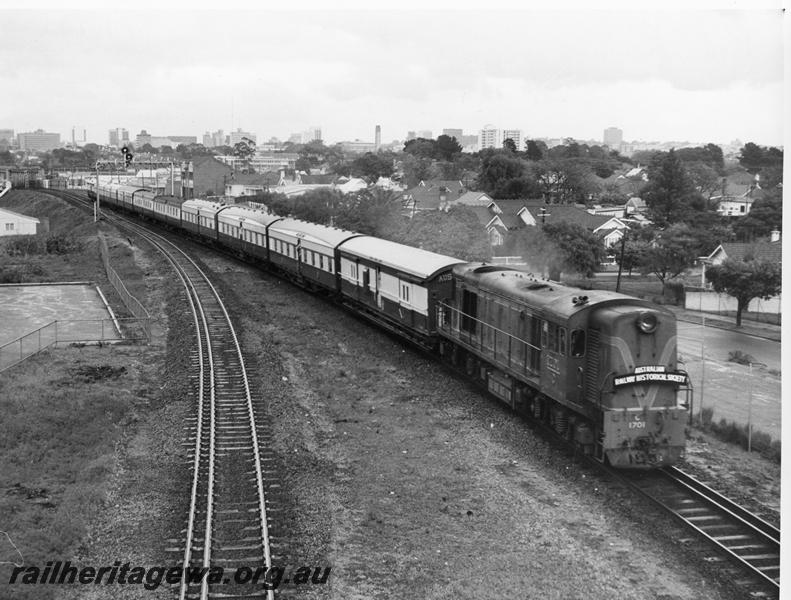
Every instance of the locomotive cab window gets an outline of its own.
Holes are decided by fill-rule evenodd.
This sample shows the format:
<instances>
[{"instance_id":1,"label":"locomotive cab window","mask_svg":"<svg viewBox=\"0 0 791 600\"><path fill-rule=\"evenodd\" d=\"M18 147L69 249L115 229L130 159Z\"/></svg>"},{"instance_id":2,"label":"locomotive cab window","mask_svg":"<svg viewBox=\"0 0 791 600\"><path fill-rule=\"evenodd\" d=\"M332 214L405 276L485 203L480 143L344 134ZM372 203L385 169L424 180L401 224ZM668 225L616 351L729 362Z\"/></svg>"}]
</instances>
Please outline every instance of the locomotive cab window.
<instances>
[{"instance_id":1,"label":"locomotive cab window","mask_svg":"<svg viewBox=\"0 0 791 600\"><path fill-rule=\"evenodd\" d=\"M582 357L585 353L585 330L572 330L570 338L570 353L572 357Z\"/></svg>"}]
</instances>

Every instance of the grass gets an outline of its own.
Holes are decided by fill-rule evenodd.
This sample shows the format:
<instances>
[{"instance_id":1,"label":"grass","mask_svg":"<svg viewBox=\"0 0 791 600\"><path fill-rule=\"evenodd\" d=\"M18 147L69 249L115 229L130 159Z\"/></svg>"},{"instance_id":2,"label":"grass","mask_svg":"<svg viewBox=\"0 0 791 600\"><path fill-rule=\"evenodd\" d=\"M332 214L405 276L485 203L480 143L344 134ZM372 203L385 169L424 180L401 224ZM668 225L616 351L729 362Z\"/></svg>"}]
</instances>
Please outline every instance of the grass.
<instances>
[{"instance_id":1,"label":"grass","mask_svg":"<svg viewBox=\"0 0 791 600\"><path fill-rule=\"evenodd\" d=\"M753 428L751 436L747 426L722 418L719 422L713 421L713 408L704 408L701 414L693 417L693 425L704 431L713 435L722 441L739 446L746 450L750 444L752 451L759 453L766 458L779 464L781 460L781 441L773 439L771 435Z\"/></svg>"},{"instance_id":2,"label":"grass","mask_svg":"<svg viewBox=\"0 0 791 600\"><path fill-rule=\"evenodd\" d=\"M112 346L108 347L71 347L48 351L16 366L0 375L0 530L6 531L29 565L43 566L48 560L78 560L92 543L87 534L104 511L115 478L124 429L138 418L138 403L144 404L150 395L142 370L149 349L144 346ZM13 251L0 256L0 282L97 281L118 316L127 314L117 294L107 280L97 247L96 226L88 214L42 192L15 190L0 198L0 206L26 214L49 219L50 232L6 242ZM124 238L109 234L111 264L141 299L147 294L144 276ZM57 598L57 589L38 586L15 586L7 591L16 598ZM0 561L18 560L12 547L0 536ZM0 582L7 582L11 566L0 564Z\"/></svg>"},{"instance_id":3,"label":"grass","mask_svg":"<svg viewBox=\"0 0 791 600\"><path fill-rule=\"evenodd\" d=\"M128 367L147 350L143 347L128 346L106 349L93 347L65 348L41 354L6 372L0 382L0 511L3 516L2 527L19 549L28 565L42 565L49 560L72 560L81 554L80 548L90 524L103 509L107 501L111 475L116 463L116 445L120 442L123 426L134 418L137 374ZM48 598L52 592L46 588L22 588L15 597ZM0 566L0 580L6 575L6 566Z\"/></svg>"}]
</instances>

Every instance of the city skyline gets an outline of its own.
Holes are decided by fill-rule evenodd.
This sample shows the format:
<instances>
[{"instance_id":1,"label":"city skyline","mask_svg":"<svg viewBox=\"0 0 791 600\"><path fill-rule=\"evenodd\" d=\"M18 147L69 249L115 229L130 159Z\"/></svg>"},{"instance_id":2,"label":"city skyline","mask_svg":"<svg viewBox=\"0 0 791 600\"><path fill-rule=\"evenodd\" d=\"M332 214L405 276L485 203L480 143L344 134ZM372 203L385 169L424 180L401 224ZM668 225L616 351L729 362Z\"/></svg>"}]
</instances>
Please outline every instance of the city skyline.
<instances>
[{"instance_id":1,"label":"city skyline","mask_svg":"<svg viewBox=\"0 0 791 600\"><path fill-rule=\"evenodd\" d=\"M6 34L0 40L0 49L18 68L0 74L0 85L15 92L5 99L0 126L22 132L44 129L69 140L75 123L87 130L87 141L106 144L110 129L126 128L132 138L143 128L155 135L195 135L200 141L205 131L242 129L256 134L260 143L274 136L283 140L317 122L329 143L358 139L374 142L375 125L381 125L381 143L405 139L408 131L456 128L475 136L488 123L500 129L520 129L524 138L602 139L602 131L610 126L623 130L625 140L729 143L732 139L783 146L783 24L780 10L566 11L243 11L198 11L194 13L124 10L122 20L112 11L3 10ZM34 31L38 37L34 49L25 43ZM744 31L754 31L746 52Z\"/></svg>"}]
</instances>

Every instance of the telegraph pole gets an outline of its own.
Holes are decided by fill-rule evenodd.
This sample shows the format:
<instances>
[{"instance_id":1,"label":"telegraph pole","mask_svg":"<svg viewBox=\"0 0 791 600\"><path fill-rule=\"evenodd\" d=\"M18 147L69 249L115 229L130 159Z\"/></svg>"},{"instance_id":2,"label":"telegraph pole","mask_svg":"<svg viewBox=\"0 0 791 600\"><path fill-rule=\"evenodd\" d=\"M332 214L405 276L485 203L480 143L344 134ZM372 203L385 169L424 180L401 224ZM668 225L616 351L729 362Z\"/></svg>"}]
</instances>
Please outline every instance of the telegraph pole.
<instances>
[{"instance_id":1,"label":"telegraph pole","mask_svg":"<svg viewBox=\"0 0 791 600\"><path fill-rule=\"evenodd\" d=\"M619 262L619 266L617 278L615 292L619 292L622 272L623 266L623 259L625 251L626 235L625 231L622 236L621 245L620 257Z\"/></svg>"}]
</instances>

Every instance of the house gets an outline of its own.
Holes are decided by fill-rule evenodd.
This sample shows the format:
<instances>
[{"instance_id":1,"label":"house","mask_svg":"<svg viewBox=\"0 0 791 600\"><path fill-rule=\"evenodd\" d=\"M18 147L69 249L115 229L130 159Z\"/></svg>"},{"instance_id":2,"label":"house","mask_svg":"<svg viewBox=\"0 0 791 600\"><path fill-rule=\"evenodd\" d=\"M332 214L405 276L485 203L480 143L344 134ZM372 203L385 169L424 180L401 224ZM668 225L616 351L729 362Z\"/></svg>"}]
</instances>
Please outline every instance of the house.
<instances>
[{"instance_id":1,"label":"house","mask_svg":"<svg viewBox=\"0 0 791 600\"><path fill-rule=\"evenodd\" d=\"M720 244L712 253L699 259L702 266L701 275L701 287L711 287L707 284L705 275L707 266L720 264L729 258L738 260L755 259L771 261L781 264L782 260L782 246L781 235L779 231L773 231L769 239L760 242L744 243L733 242Z\"/></svg>"},{"instance_id":2,"label":"house","mask_svg":"<svg viewBox=\"0 0 791 600\"><path fill-rule=\"evenodd\" d=\"M642 199L633 195L624 205L625 212L625 216L631 216L637 214L644 214L648 208L646 202Z\"/></svg>"},{"instance_id":3,"label":"house","mask_svg":"<svg viewBox=\"0 0 791 600\"><path fill-rule=\"evenodd\" d=\"M364 179L358 178L351 178L342 183L340 178L334 188L343 193L351 193L363 190L368 188L368 183Z\"/></svg>"},{"instance_id":4,"label":"house","mask_svg":"<svg viewBox=\"0 0 791 600\"><path fill-rule=\"evenodd\" d=\"M490 245L495 248L503 245L508 231L508 228L499 215L494 212L490 207L478 205L469 205L464 208L474 213L483 227L485 228Z\"/></svg>"},{"instance_id":5,"label":"house","mask_svg":"<svg viewBox=\"0 0 791 600\"><path fill-rule=\"evenodd\" d=\"M718 214L722 216L731 216L740 217L749 214L753 202L763 197L764 192L760 185L760 174L753 176L748 173L737 173L727 178L723 178L720 194L711 196L710 202L716 206Z\"/></svg>"},{"instance_id":6,"label":"house","mask_svg":"<svg viewBox=\"0 0 791 600\"><path fill-rule=\"evenodd\" d=\"M237 197L257 195L269 191L274 177L272 174L264 175L233 172L227 178L224 188L224 193L226 197ZM282 171L278 178L278 185L284 185L284 176Z\"/></svg>"},{"instance_id":7,"label":"house","mask_svg":"<svg viewBox=\"0 0 791 600\"><path fill-rule=\"evenodd\" d=\"M211 156L196 156L182 168L181 180L182 184L182 195L185 199L206 197L212 195L218 195L224 192L226 184L230 179L234 169Z\"/></svg>"},{"instance_id":8,"label":"house","mask_svg":"<svg viewBox=\"0 0 791 600\"><path fill-rule=\"evenodd\" d=\"M0 236L30 235L34 235L41 230L41 221L37 218L21 214L5 209L0 209Z\"/></svg>"},{"instance_id":9,"label":"house","mask_svg":"<svg viewBox=\"0 0 791 600\"><path fill-rule=\"evenodd\" d=\"M492 202L492 198L485 193L479 192L467 191L448 203L448 207L457 205L470 206L483 206L488 207Z\"/></svg>"},{"instance_id":10,"label":"house","mask_svg":"<svg viewBox=\"0 0 791 600\"><path fill-rule=\"evenodd\" d=\"M431 180L423 182L403 192L403 200L405 213L411 217L418 211L434 210L443 209L447 203L457 201L467 190L461 181L449 180Z\"/></svg>"}]
</instances>

